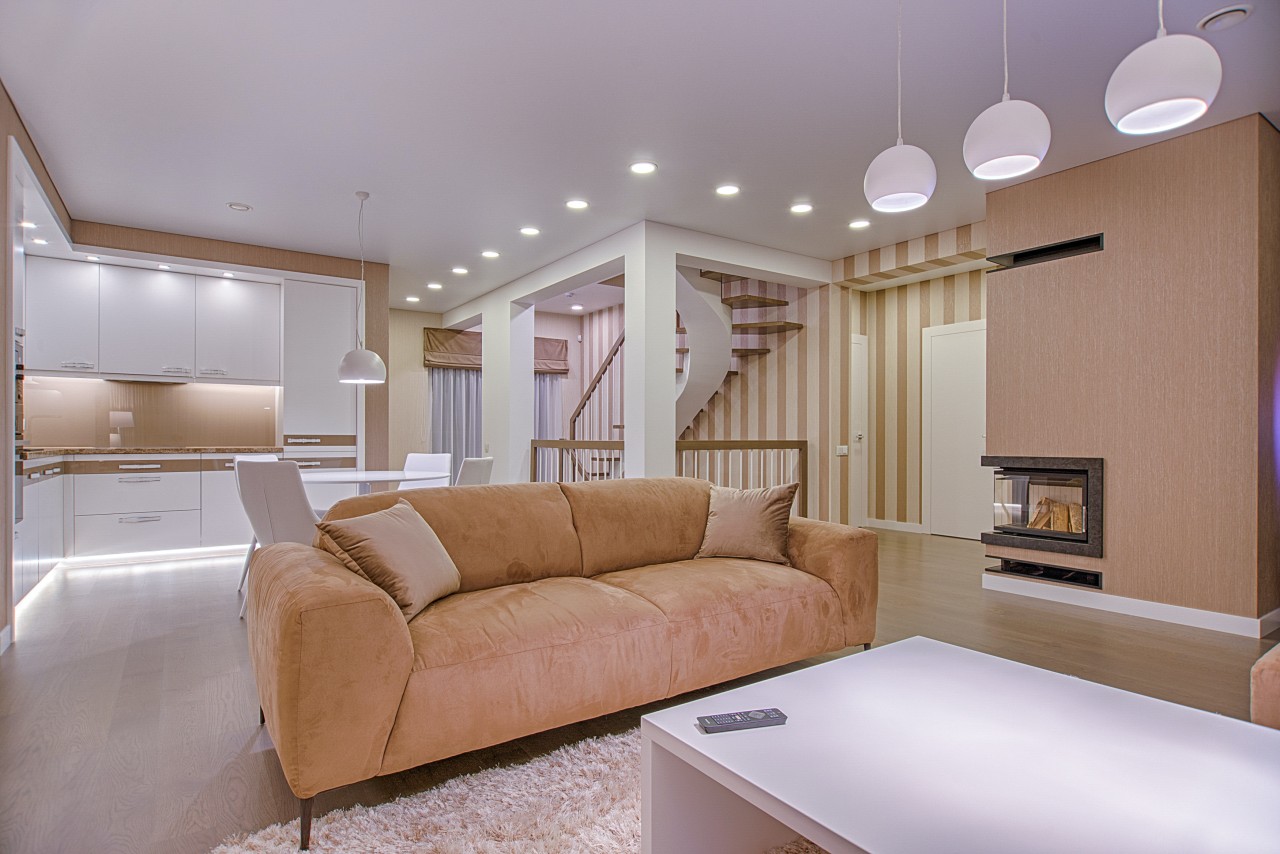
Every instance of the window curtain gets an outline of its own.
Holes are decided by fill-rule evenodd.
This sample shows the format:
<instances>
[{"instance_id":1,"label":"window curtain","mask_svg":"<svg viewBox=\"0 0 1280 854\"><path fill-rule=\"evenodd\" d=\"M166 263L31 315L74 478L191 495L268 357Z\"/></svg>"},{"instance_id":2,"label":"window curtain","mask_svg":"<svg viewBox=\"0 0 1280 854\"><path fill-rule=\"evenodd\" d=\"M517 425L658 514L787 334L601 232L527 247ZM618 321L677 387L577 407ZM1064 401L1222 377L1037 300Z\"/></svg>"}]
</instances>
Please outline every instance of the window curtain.
<instances>
[{"instance_id":1,"label":"window curtain","mask_svg":"<svg viewBox=\"0 0 1280 854\"><path fill-rule=\"evenodd\" d=\"M536 373L534 377L534 439L564 439L563 426L562 387L563 375L556 373ZM538 449L538 462L539 481L555 481L560 480L558 465L561 452L557 449Z\"/></svg>"},{"instance_id":2,"label":"window curtain","mask_svg":"<svg viewBox=\"0 0 1280 854\"><path fill-rule=\"evenodd\" d=\"M452 463L451 482L456 482L463 458L483 456L481 408L482 404L482 372L478 370L451 368L429 368L428 375L430 402L430 453L450 453Z\"/></svg>"}]
</instances>

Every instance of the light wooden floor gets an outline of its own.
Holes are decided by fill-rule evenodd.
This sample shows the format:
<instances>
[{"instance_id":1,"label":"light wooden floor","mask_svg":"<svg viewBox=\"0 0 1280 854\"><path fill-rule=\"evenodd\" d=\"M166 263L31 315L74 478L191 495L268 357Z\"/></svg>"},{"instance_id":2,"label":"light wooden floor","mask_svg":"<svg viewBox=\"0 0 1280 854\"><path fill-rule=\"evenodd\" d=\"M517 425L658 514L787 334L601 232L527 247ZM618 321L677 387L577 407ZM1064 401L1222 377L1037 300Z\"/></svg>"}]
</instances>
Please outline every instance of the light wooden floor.
<instances>
[{"instance_id":1,"label":"light wooden floor","mask_svg":"<svg viewBox=\"0 0 1280 854\"><path fill-rule=\"evenodd\" d=\"M0 852L204 852L227 836L296 817L297 804L288 791L269 740L257 724L257 707L235 587L240 561L227 559L130 567L57 570L19 611L17 644L0 659ZM1261 642L980 590L978 573L987 563L979 543L882 531L878 644L923 635L1115 686L1232 716L1247 717L1249 665L1278 638ZM317 813L356 803L377 803L432 786L449 777L528 758L585 736L624 731L653 707L623 712L317 796Z\"/></svg>"}]
</instances>

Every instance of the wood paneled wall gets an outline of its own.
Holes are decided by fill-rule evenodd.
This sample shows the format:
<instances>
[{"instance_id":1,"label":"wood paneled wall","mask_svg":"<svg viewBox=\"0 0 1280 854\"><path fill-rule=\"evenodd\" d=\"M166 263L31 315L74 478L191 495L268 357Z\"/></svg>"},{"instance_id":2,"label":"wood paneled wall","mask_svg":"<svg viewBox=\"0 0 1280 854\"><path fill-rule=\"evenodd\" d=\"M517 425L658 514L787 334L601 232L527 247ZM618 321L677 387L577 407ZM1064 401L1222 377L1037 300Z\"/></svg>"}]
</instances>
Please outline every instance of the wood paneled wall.
<instances>
[{"instance_id":1,"label":"wood paneled wall","mask_svg":"<svg viewBox=\"0 0 1280 854\"><path fill-rule=\"evenodd\" d=\"M615 425L625 425L625 414L623 408L623 387L627 349L625 343L596 393L602 396L602 404L585 409L577 440L608 440L624 438L623 431L613 429ZM566 389L566 396L572 396L575 408L583 392L624 328L624 306L620 304L582 316L581 378L582 384L575 394Z\"/></svg>"},{"instance_id":2,"label":"wood paneled wall","mask_svg":"<svg viewBox=\"0 0 1280 854\"><path fill-rule=\"evenodd\" d=\"M1055 557L1052 562L1102 571L1106 593L1254 618L1277 607L1277 534L1274 418L1278 312L1276 272L1276 130L1254 115L993 192L987 196L989 251L997 254L1103 232L1105 251L992 274L989 283L987 449L993 455L1095 456L1105 459L1105 553L1103 559ZM991 555L1047 560L1045 553L991 547Z\"/></svg>"}]
</instances>

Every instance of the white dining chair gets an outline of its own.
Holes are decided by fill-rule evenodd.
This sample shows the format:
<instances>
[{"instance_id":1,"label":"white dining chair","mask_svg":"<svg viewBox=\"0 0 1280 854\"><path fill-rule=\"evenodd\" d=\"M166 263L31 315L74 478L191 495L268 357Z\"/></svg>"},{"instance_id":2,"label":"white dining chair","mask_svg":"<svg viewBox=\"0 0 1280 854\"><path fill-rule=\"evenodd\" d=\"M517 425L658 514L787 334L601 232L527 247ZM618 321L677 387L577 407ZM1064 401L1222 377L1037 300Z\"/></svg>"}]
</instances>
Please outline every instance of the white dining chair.
<instances>
[{"instance_id":1,"label":"white dining chair","mask_svg":"<svg viewBox=\"0 0 1280 854\"><path fill-rule=\"evenodd\" d=\"M452 471L452 453L407 453L403 469L407 472L422 471L448 473ZM426 488L448 485L447 480L443 482L437 481L403 481L398 486L399 490Z\"/></svg>"},{"instance_id":2,"label":"white dining chair","mask_svg":"<svg viewBox=\"0 0 1280 854\"><path fill-rule=\"evenodd\" d=\"M233 456L233 474L236 479L237 492L239 490L239 473L234 464L243 461L276 461L280 458L275 454L242 454ZM251 557L257 547L258 543L256 536L253 536L244 560L237 592L242 592L246 581Z\"/></svg>"},{"instance_id":3,"label":"white dining chair","mask_svg":"<svg viewBox=\"0 0 1280 854\"><path fill-rule=\"evenodd\" d=\"M462 462L455 485L481 485L490 483L494 459L490 457L482 458L465 458Z\"/></svg>"},{"instance_id":4,"label":"white dining chair","mask_svg":"<svg viewBox=\"0 0 1280 854\"><path fill-rule=\"evenodd\" d=\"M309 503L297 463L291 460L277 461L244 461L236 461L237 484L242 504L251 524L257 544L262 547L283 542L291 542L311 545L315 536L315 525L320 519ZM239 615L243 618L247 600L246 596Z\"/></svg>"}]
</instances>

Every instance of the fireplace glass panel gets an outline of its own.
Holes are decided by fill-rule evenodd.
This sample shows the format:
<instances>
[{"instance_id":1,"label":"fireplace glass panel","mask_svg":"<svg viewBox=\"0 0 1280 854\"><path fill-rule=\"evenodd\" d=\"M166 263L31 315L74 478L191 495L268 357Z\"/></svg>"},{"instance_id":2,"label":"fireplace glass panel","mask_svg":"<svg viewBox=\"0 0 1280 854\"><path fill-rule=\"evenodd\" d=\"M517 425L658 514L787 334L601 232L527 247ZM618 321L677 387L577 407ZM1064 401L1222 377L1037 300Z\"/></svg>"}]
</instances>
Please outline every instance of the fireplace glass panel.
<instances>
[{"instance_id":1,"label":"fireplace glass panel","mask_svg":"<svg viewBox=\"0 0 1280 854\"><path fill-rule=\"evenodd\" d=\"M994 515L994 530L1016 534L1061 539L1087 541L1086 518L1087 473L1081 472L1051 472L998 469L995 474Z\"/></svg>"}]
</instances>

